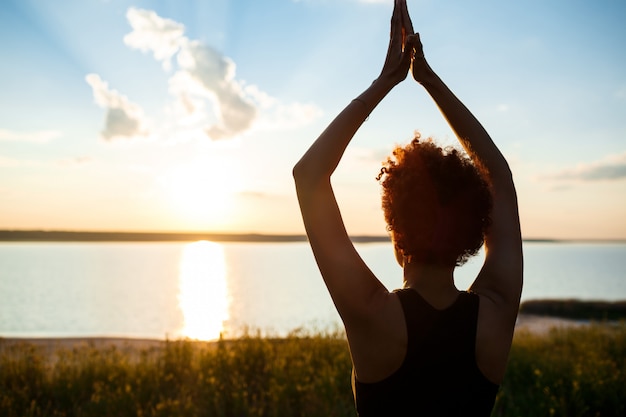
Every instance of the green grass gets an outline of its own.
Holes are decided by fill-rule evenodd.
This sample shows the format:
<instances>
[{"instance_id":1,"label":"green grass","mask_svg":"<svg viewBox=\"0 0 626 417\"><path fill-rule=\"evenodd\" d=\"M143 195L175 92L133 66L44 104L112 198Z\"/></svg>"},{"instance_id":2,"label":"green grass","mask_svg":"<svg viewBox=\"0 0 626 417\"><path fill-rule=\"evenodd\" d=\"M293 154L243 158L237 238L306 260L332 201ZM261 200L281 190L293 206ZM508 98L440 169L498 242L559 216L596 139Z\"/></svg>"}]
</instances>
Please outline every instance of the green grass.
<instances>
[{"instance_id":1,"label":"green grass","mask_svg":"<svg viewBox=\"0 0 626 417\"><path fill-rule=\"evenodd\" d=\"M159 348L98 348L88 345L58 350L50 354L41 348L24 344L0 346L0 415L5 416L349 416L355 415L350 385L351 364L344 336L340 332L308 334L297 332L285 338L266 338L259 335L248 335L211 344L186 341L169 341ZM506 377L497 399L494 416L625 416L626 376L626 323L617 326L593 325L579 329L557 330L542 336L526 333L516 334Z\"/></svg>"},{"instance_id":2,"label":"green grass","mask_svg":"<svg viewBox=\"0 0 626 417\"><path fill-rule=\"evenodd\" d=\"M514 340L505 379L498 396L493 416L566 416L570 417L597 416L618 416L622 417L626 415L626 321L616 325L594 324L578 328L554 329L548 334L542 336L526 332L517 334Z\"/></svg>"}]
</instances>

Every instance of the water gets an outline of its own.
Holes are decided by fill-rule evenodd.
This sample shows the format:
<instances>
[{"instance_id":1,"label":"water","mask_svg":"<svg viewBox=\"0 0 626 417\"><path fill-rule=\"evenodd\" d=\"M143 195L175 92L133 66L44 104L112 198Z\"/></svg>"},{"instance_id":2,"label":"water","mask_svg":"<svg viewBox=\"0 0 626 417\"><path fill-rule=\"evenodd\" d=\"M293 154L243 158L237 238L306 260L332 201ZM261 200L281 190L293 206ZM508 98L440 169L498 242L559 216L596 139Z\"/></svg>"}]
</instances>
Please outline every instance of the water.
<instances>
[{"instance_id":1,"label":"water","mask_svg":"<svg viewBox=\"0 0 626 417\"><path fill-rule=\"evenodd\" d=\"M178 243L0 243L0 337L118 336L122 337L171 338L187 337L207 340L219 337L220 332L236 336L244 329L261 330L265 334L281 335L300 327L316 330L337 327L340 322L306 243L216 243L208 242ZM525 243L525 284L522 299L564 298L615 300L626 299L626 244ZM357 249L373 271L390 290L401 286L401 271L394 261L391 245L386 243L358 244ZM456 273L458 288L467 288L483 261L479 255Z\"/></svg>"}]
</instances>

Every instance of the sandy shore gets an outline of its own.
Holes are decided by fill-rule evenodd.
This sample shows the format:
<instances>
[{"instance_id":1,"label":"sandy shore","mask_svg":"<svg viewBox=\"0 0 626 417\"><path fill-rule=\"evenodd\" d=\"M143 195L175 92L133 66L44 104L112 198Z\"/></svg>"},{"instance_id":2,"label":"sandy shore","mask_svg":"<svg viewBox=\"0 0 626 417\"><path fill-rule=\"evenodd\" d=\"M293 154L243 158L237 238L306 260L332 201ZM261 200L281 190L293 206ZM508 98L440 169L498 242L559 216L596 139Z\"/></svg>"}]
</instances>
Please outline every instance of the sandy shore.
<instances>
[{"instance_id":1,"label":"sandy shore","mask_svg":"<svg viewBox=\"0 0 626 417\"><path fill-rule=\"evenodd\" d=\"M54 337L48 338L36 338L0 337L0 354L7 349L13 346L27 344L43 350L47 356L53 356L56 351L60 349L70 349L90 346L99 349L107 348L114 346L122 352L136 353L141 351L164 346L165 340L131 338L105 337L78 337L58 338Z\"/></svg>"},{"instance_id":2,"label":"sandy shore","mask_svg":"<svg viewBox=\"0 0 626 417\"><path fill-rule=\"evenodd\" d=\"M0 336L0 352L5 349L11 346L24 343L48 350L50 354L57 349L62 348L69 349L82 346L92 346L98 348L103 348L114 346L122 351L127 350L141 350L161 347L165 344L165 340L153 339L130 338L114 337L80 337L58 338L30 338L4 337ZM538 334L546 334L551 329L557 327L569 327L584 326L589 322L551 317L521 314L518 318L516 326L516 332L523 331L528 331ZM201 342L209 344L214 342Z\"/></svg>"},{"instance_id":3,"label":"sandy shore","mask_svg":"<svg viewBox=\"0 0 626 417\"><path fill-rule=\"evenodd\" d=\"M553 328L566 328L584 326L589 324L589 321L585 321L562 318L536 315L521 314L518 316L515 332L526 331L537 334L546 334Z\"/></svg>"}]
</instances>

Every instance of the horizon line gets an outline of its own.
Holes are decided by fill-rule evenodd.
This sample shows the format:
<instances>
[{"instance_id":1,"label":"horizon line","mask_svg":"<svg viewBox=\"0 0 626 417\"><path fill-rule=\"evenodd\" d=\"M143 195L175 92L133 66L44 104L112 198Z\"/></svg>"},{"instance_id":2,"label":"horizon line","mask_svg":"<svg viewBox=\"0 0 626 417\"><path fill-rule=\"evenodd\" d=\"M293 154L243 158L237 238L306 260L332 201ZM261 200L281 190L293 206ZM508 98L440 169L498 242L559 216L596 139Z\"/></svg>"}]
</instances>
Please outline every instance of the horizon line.
<instances>
[{"instance_id":1,"label":"horizon line","mask_svg":"<svg viewBox=\"0 0 626 417\"><path fill-rule=\"evenodd\" d=\"M0 229L0 242L128 242L189 241L206 240L220 242L304 242L308 240L306 234L273 234L253 232L224 232L154 231L118 231L31 229ZM593 243L626 243L626 239L615 238L611 239L603 238L554 238L533 237L522 239L525 242L562 243L570 242ZM359 243L390 242L390 237L386 235L377 235L357 234L349 236L353 241Z\"/></svg>"}]
</instances>

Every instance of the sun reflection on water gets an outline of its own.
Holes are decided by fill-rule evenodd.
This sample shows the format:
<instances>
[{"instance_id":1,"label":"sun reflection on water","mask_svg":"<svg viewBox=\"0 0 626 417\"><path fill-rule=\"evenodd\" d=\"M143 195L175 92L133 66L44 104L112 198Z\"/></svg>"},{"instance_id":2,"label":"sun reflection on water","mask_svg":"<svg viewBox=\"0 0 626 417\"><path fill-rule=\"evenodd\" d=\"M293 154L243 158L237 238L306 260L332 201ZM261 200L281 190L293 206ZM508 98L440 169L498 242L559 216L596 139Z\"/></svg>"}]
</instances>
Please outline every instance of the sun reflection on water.
<instances>
[{"instance_id":1,"label":"sun reflection on water","mask_svg":"<svg viewBox=\"0 0 626 417\"><path fill-rule=\"evenodd\" d=\"M182 335L193 339L206 340L218 339L223 329L224 323L228 318L228 300L226 263L222 246L214 242L200 241L185 245L181 256L178 300L184 319Z\"/></svg>"}]
</instances>

